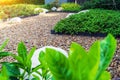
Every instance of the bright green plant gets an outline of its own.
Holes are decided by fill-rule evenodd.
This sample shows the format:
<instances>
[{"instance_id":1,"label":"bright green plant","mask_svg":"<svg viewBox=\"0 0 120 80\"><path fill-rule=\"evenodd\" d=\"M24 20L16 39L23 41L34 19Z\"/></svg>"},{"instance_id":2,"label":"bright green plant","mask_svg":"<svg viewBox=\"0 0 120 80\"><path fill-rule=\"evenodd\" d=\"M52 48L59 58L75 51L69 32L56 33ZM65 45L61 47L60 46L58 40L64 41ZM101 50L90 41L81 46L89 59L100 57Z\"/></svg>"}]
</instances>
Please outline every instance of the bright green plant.
<instances>
[{"instance_id":1,"label":"bright green plant","mask_svg":"<svg viewBox=\"0 0 120 80\"><path fill-rule=\"evenodd\" d=\"M69 56L68 58L66 57L61 53L53 49L47 48L45 54L47 65L48 66L50 71L52 74L54 79L57 80L110 80L111 78L111 77L110 73L106 71L106 69L110 63L116 49L116 41L113 36L109 34L105 39L101 41L97 41L93 43L93 44L87 52L81 45L80 45L76 43L72 43L70 49Z\"/></svg>"},{"instance_id":2,"label":"bright green plant","mask_svg":"<svg viewBox=\"0 0 120 80\"><path fill-rule=\"evenodd\" d=\"M71 3L63 3L64 4L61 4L62 9L63 7L63 11L80 11L80 5L79 4Z\"/></svg>"},{"instance_id":3,"label":"bright green plant","mask_svg":"<svg viewBox=\"0 0 120 80\"><path fill-rule=\"evenodd\" d=\"M25 17L23 16L28 16L38 14L41 12L43 12L43 10L41 9L38 10L40 11L33 11L37 8L40 8L42 7L38 5L28 4L16 4L12 5L6 5L4 6L0 5L0 19L3 19L15 17L19 16L17 17L21 16Z\"/></svg>"},{"instance_id":4,"label":"bright green plant","mask_svg":"<svg viewBox=\"0 0 120 80\"><path fill-rule=\"evenodd\" d=\"M10 55L18 61L16 62L11 62L13 63L6 62L2 62L2 69L0 73L0 80L26 80L24 79L35 80L40 80L40 78L38 77L42 77L42 80L109 80L111 79L111 75L110 74L106 69L109 65L114 55L114 53L116 49L116 41L112 35L110 33L105 39L101 41L97 41L93 43L93 44L87 52L81 45L80 45L74 42L75 43L72 43L70 48L69 55L68 57L65 56L60 52L53 49L49 48L46 49L44 53L43 50L39 55L39 60L41 64L37 66L34 68L31 67L32 63L31 58L35 50L35 47L34 47L28 52L23 42L20 42L18 45L18 50L17 48L18 54L18 55L13 54L8 52L3 56L3 54L0 54L1 57L8 56ZM8 41L7 39L2 45L0 48L0 50L3 50ZM40 75L31 74L34 72ZM23 71L21 74L20 69L24 70ZM33 76L33 78L31 79L30 76ZM41 69L41 72L38 71Z\"/></svg>"}]
</instances>

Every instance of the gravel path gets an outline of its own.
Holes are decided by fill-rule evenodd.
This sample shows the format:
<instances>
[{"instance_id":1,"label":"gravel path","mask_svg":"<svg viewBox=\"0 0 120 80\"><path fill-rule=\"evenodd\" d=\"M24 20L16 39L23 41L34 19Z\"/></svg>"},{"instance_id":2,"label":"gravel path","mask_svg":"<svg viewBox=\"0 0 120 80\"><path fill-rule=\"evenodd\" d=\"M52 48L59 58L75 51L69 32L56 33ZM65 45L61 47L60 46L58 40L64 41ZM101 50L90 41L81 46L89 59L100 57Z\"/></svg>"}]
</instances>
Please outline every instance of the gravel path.
<instances>
[{"instance_id":1,"label":"gravel path","mask_svg":"<svg viewBox=\"0 0 120 80\"><path fill-rule=\"evenodd\" d=\"M21 23L19 23L9 24L5 22L5 23L0 24L0 45L5 39L9 38L11 40L5 49L7 51L11 51L15 53L16 53L17 44L21 41L25 42L26 45L28 49L29 49L35 45L38 48L40 48L44 46L50 46L50 45L63 48L63 49L68 50L69 46L70 48L70 43L74 41L79 43L87 49L88 49L91 44L96 40L99 39L99 40L104 38L101 37L79 36L58 35L56 35L50 34L50 31L57 22L61 19L66 18L64 17L68 14L66 13L48 13L43 15L30 17L24 18L23 18ZM120 38L118 38L118 48L116 52L116 55L112 62L111 67L109 67L110 72L115 76L113 77L120 77L120 45ZM2 60L9 61L13 61L13 59L9 57L5 58Z\"/></svg>"}]
</instances>

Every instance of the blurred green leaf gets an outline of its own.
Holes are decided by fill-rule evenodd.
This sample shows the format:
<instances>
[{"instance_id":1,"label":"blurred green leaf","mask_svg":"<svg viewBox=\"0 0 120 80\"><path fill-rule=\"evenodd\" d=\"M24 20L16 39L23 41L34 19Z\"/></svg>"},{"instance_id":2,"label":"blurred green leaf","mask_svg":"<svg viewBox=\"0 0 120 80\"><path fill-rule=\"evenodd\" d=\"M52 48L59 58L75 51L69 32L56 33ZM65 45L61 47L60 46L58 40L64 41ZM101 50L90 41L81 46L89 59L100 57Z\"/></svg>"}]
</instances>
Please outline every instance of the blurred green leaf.
<instances>
[{"instance_id":1,"label":"blurred green leaf","mask_svg":"<svg viewBox=\"0 0 120 80\"><path fill-rule=\"evenodd\" d=\"M18 49L17 49L19 57L20 57L24 60L22 61L25 61L27 57L27 51L26 47L23 42L20 42L18 45Z\"/></svg>"},{"instance_id":2,"label":"blurred green leaf","mask_svg":"<svg viewBox=\"0 0 120 80\"><path fill-rule=\"evenodd\" d=\"M69 64L68 59L61 53L53 49L48 48L47 47L46 51L45 55L46 53L46 58L47 64L50 70L50 71L53 75L56 80L70 80Z\"/></svg>"},{"instance_id":3,"label":"blurred green leaf","mask_svg":"<svg viewBox=\"0 0 120 80\"><path fill-rule=\"evenodd\" d=\"M109 65L114 55L115 49L116 51L117 42L114 37L110 34L109 34L105 39L100 42L100 62L98 71L96 79L96 80L101 76L100 72L101 74L105 69L106 71L106 69Z\"/></svg>"},{"instance_id":4,"label":"blurred green leaf","mask_svg":"<svg viewBox=\"0 0 120 80\"><path fill-rule=\"evenodd\" d=\"M2 51L6 46L9 41L9 39L6 39L0 47L0 51Z\"/></svg>"},{"instance_id":5,"label":"blurred green leaf","mask_svg":"<svg viewBox=\"0 0 120 80\"><path fill-rule=\"evenodd\" d=\"M0 59L7 56L9 56L13 53L7 52L0 52Z\"/></svg>"},{"instance_id":6,"label":"blurred green leaf","mask_svg":"<svg viewBox=\"0 0 120 80\"><path fill-rule=\"evenodd\" d=\"M3 62L2 65L6 67L8 74L10 77L18 77L20 74L19 68L13 64L8 62Z\"/></svg>"}]
</instances>

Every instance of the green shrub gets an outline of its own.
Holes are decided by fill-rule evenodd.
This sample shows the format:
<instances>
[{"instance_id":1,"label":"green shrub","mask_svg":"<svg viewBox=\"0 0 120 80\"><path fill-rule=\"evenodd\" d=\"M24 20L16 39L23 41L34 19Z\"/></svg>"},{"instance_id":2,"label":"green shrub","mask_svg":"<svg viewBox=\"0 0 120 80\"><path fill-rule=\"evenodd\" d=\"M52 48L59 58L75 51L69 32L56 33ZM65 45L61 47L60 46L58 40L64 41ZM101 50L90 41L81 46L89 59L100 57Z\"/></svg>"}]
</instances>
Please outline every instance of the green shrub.
<instances>
[{"instance_id":1,"label":"green shrub","mask_svg":"<svg viewBox=\"0 0 120 80\"><path fill-rule=\"evenodd\" d=\"M0 0L0 5L5 5L18 4L24 3L27 4L44 4L44 0Z\"/></svg>"},{"instance_id":2,"label":"green shrub","mask_svg":"<svg viewBox=\"0 0 120 80\"><path fill-rule=\"evenodd\" d=\"M120 34L120 14L119 14L120 12L118 11L107 10L103 10L95 9L96 10L91 10L85 13L76 14L62 20L57 23L54 28L55 32L69 34L79 34L81 32L85 32L90 34L101 33L111 33L115 36L119 36Z\"/></svg>"},{"instance_id":3,"label":"green shrub","mask_svg":"<svg viewBox=\"0 0 120 80\"><path fill-rule=\"evenodd\" d=\"M97 8L109 9L116 10L120 10L120 0L89 0L83 4L82 8L84 9Z\"/></svg>"},{"instance_id":4,"label":"green shrub","mask_svg":"<svg viewBox=\"0 0 120 80\"><path fill-rule=\"evenodd\" d=\"M40 6L39 5L25 4L14 4L16 5L12 5L0 6L0 18L4 19L18 16L27 16L37 14L40 12L42 12L42 9L37 12L34 11L35 8L40 8ZM4 16L3 17L3 15L4 15Z\"/></svg>"},{"instance_id":5,"label":"green shrub","mask_svg":"<svg viewBox=\"0 0 120 80\"><path fill-rule=\"evenodd\" d=\"M80 5L79 4L71 3L63 3L64 4L61 4L62 9L63 7L63 11L80 11Z\"/></svg>"}]
</instances>

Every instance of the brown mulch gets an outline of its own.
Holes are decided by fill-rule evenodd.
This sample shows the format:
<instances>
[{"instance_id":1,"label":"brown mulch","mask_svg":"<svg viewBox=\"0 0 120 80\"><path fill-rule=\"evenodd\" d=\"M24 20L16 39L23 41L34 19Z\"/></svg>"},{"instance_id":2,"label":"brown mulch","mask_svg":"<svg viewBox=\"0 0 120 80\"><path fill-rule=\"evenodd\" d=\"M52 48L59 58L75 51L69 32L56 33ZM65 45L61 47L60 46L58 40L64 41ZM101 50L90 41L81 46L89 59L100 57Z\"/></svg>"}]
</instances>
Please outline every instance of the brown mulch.
<instances>
[{"instance_id":1,"label":"brown mulch","mask_svg":"<svg viewBox=\"0 0 120 80\"><path fill-rule=\"evenodd\" d=\"M60 47L68 51L68 50L70 46L71 42L75 42L79 43L87 49L89 49L90 45L96 40L104 39L103 38L103 37L83 36L79 36L63 35L58 35L50 34L50 31L57 22L61 19L65 18L65 16L69 13L47 13L47 14L35 16L24 18L23 18L21 23L8 24L7 22L0 24L0 44L2 44L2 42L8 38L10 39L10 40L6 48L5 49L6 51L10 51L16 53L17 44L21 41L25 42L26 45L28 49L32 48L33 46L37 46L35 47L40 48L44 46L48 46L52 45L53 46ZM120 38L118 38L118 44L116 54L112 62L110 67L108 68L114 77L120 77ZM13 61L13 59L9 57L2 59L5 61Z\"/></svg>"}]
</instances>

